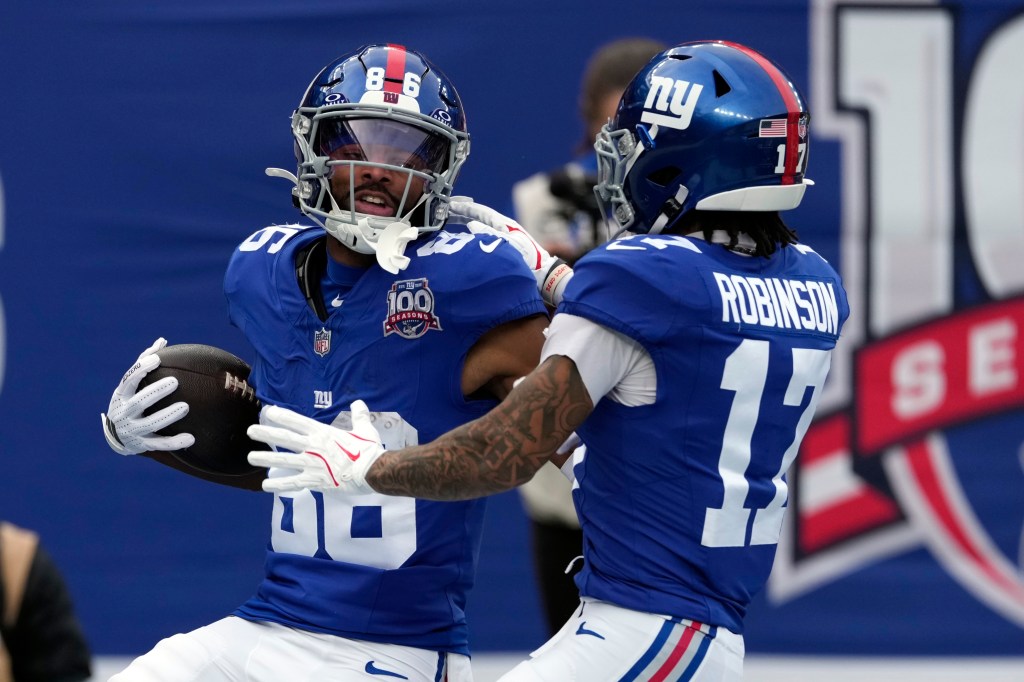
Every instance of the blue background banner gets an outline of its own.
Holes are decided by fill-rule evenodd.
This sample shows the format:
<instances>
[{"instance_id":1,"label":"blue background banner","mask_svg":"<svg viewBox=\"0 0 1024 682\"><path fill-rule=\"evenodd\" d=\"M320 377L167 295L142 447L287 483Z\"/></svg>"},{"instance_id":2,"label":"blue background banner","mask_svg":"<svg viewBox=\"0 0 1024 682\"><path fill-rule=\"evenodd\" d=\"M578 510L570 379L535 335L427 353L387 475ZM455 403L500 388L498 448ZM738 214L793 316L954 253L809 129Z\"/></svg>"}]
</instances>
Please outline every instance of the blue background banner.
<instances>
[{"instance_id":1,"label":"blue background banner","mask_svg":"<svg viewBox=\"0 0 1024 682\"><path fill-rule=\"evenodd\" d=\"M180 0L173 2L10 0L0 5L0 457L5 469L0 517L37 530L63 570L96 654L140 654L163 637L221 618L250 595L261 576L271 497L200 482L141 458L120 458L103 441L99 417L124 369L156 338L217 345L247 358L244 340L228 325L220 281L232 248L260 226L297 221L286 182L264 176L266 166L294 168L289 118L311 78L332 58L368 42L395 42L422 51L452 78L465 103L473 146L456 191L506 209L514 181L570 159L584 131L575 111L585 61L602 42L639 34L672 43L717 37L750 45L780 62L811 103L810 177L818 183L789 219L802 237L842 271L853 309L821 409L791 480L790 508L772 582L750 611L746 648L753 653L936 655L1024 655L1022 395L1024 318L1015 302L1024 290L1024 79L1024 22L1019 1L891 2L700 0L689 3L519 0L345 3L316 0ZM477 650L527 650L545 638L531 572L526 522L516 494L497 496L489 508L480 571L470 605L471 635ZM890 435L875 448L874 426Z\"/></svg>"}]
</instances>

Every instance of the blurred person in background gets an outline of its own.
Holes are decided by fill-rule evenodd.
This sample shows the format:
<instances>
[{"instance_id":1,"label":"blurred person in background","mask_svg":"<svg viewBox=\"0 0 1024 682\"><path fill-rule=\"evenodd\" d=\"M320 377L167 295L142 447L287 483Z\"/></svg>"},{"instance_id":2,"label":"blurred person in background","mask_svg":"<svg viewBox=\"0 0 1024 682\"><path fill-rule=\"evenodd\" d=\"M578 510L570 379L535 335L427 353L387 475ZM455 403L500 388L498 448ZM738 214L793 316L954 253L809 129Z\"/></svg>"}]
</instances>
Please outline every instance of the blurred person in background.
<instances>
[{"instance_id":1,"label":"blurred person in background","mask_svg":"<svg viewBox=\"0 0 1024 682\"><path fill-rule=\"evenodd\" d=\"M37 533L0 521L0 682L78 682L91 677L91 653L76 615L69 591L59 569L40 542Z\"/></svg>"},{"instance_id":2,"label":"blurred person in background","mask_svg":"<svg viewBox=\"0 0 1024 682\"><path fill-rule=\"evenodd\" d=\"M593 189L596 183L597 159L593 144L603 125L614 116L623 91L639 70L667 46L660 41L643 37L628 37L603 44L589 59L581 83L579 95L579 113L584 130L575 159L549 172L537 173L515 184L513 190L514 216L549 252L571 263L608 237L600 234L603 222ZM548 633L554 635L578 605L578 597L571 581L574 569L579 569L574 559L582 554L582 533L572 500L569 482L552 466L544 466L529 483L520 486L521 499L530 524L534 571Z\"/></svg>"},{"instance_id":3,"label":"blurred person in background","mask_svg":"<svg viewBox=\"0 0 1024 682\"><path fill-rule=\"evenodd\" d=\"M596 50L587 62L580 87L578 106L584 134L576 149L576 157L571 161L548 172L540 172L516 183L512 190L515 219L528 230L548 252L571 263L609 236L598 233L602 230L602 218L593 190L596 183L597 160L593 144L603 125L613 117L624 89L640 69L668 45L647 37L627 37L607 43Z\"/></svg>"}]
</instances>

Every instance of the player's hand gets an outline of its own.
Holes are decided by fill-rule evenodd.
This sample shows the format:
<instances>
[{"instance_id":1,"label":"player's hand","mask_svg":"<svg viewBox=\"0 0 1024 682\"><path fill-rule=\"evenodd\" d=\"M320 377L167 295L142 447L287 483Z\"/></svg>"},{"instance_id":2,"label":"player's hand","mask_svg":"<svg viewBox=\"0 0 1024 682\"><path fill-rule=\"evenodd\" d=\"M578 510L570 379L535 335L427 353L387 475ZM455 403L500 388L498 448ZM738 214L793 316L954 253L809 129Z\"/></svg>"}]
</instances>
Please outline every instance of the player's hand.
<instances>
[{"instance_id":1,"label":"player's hand","mask_svg":"<svg viewBox=\"0 0 1024 682\"><path fill-rule=\"evenodd\" d=\"M112 450L123 455L132 455L148 451L173 451L189 447L194 444L194 437L187 433L170 436L153 435L158 431L188 415L189 407L186 402L177 402L150 415L143 415L144 411L160 400L174 392L179 384L175 377L166 377L138 390L139 384L144 377L159 366L160 359L156 352L166 347L165 338L160 338L141 354L134 365L124 374L110 401L107 412L100 414L105 437Z\"/></svg>"},{"instance_id":2,"label":"player's hand","mask_svg":"<svg viewBox=\"0 0 1024 682\"><path fill-rule=\"evenodd\" d=\"M263 407L259 425L250 426L247 432L250 438L290 452L268 451L251 451L247 461L254 466L288 468L296 473L275 475L264 480L262 486L265 491L275 493L303 490L326 491L338 490L351 494L369 494L375 491L366 483L365 476L370 467L385 451L379 435L372 423L368 408L362 400L351 403L352 431L347 431L324 424L290 410L275 406Z\"/></svg>"},{"instance_id":3,"label":"player's hand","mask_svg":"<svg viewBox=\"0 0 1024 682\"><path fill-rule=\"evenodd\" d=\"M451 213L470 219L466 226L475 234L486 234L504 239L517 249L527 265L533 272L538 284L538 288L545 303L552 307L557 307L565 287L572 275L572 270L565 261L550 254L520 225L514 220L484 205L477 203L466 197L453 197L450 203Z\"/></svg>"}]
</instances>

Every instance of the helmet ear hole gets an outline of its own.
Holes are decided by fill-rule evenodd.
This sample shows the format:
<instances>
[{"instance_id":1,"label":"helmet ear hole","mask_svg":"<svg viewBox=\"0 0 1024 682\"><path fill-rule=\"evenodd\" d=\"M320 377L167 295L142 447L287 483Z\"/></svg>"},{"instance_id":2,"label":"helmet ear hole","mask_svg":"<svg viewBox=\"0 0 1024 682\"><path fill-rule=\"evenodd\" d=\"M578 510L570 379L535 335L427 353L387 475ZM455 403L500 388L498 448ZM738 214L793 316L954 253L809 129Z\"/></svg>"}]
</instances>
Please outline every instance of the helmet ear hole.
<instances>
[{"instance_id":1,"label":"helmet ear hole","mask_svg":"<svg viewBox=\"0 0 1024 682\"><path fill-rule=\"evenodd\" d=\"M674 166L665 166L654 171L647 176L648 181L660 187L666 187L674 180L678 177L681 172L679 168Z\"/></svg>"},{"instance_id":2,"label":"helmet ear hole","mask_svg":"<svg viewBox=\"0 0 1024 682\"><path fill-rule=\"evenodd\" d=\"M721 97L730 92L732 88L718 70L713 70L713 79L715 87L715 93L716 97Z\"/></svg>"}]
</instances>

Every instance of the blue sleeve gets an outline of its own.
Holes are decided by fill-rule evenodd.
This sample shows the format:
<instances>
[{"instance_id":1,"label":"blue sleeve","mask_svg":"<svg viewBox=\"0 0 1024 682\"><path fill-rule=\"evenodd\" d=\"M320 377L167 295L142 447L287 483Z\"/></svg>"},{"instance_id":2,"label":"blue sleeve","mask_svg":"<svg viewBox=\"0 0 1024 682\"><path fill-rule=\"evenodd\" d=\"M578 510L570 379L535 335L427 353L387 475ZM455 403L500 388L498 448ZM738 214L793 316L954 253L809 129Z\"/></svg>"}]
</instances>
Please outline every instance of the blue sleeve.
<instances>
[{"instance_id":1,"label":"blue sleeve","mask_svg":"<svg viewBox=\"0 0 1024 682\"><path fill-rule=\"evenodd\" d=\"M663 338L673 326L675 319L686 312L680 309L678 294L672 287L684 286L678 281L659 281L655 273L664 271L654 263L648 263L648 255L637 252L613 253L600 249L591 252L576 263L573 277L568 284L557 312L580 316L625 335L647 346ZM707 294L694 287L693 302L698 305L706 305ZM680 273L680 279L685 278L685 273Z\"/></svg>"},{"instance_id":2,"label":"blue sleeve","mask_svg":"<svg viewBox=\"0 0 1024 682\"><path fill-rule=\"evenodd\" d=\"M458 306L450 308L448 313L461 324L480 333L506 322L536 314L546 314L547 310L539 294L535 277L515 248L503 240L495 245L493 240L501 238L476 235L457 255L458 259L449 265L461 291L457 298Z\"/></svg>"},{"instance_id":3,"label":"blue sleeve","mask_svg":"<svg viewBox=\"0 0 1024 682\"><path fill-rule=\"evenodd\" d=\"M229 321L253 342L254 322L280 317L284 308L280 294L288 290L298 292L298 288L280 280L286 277L295 278L294 258L295 250L321 234L319 228L301 228L297 226L270 226L253 233L236 248L229 261L224 279L224 292L226 297Z\"/></svg>"}]
</instances>

